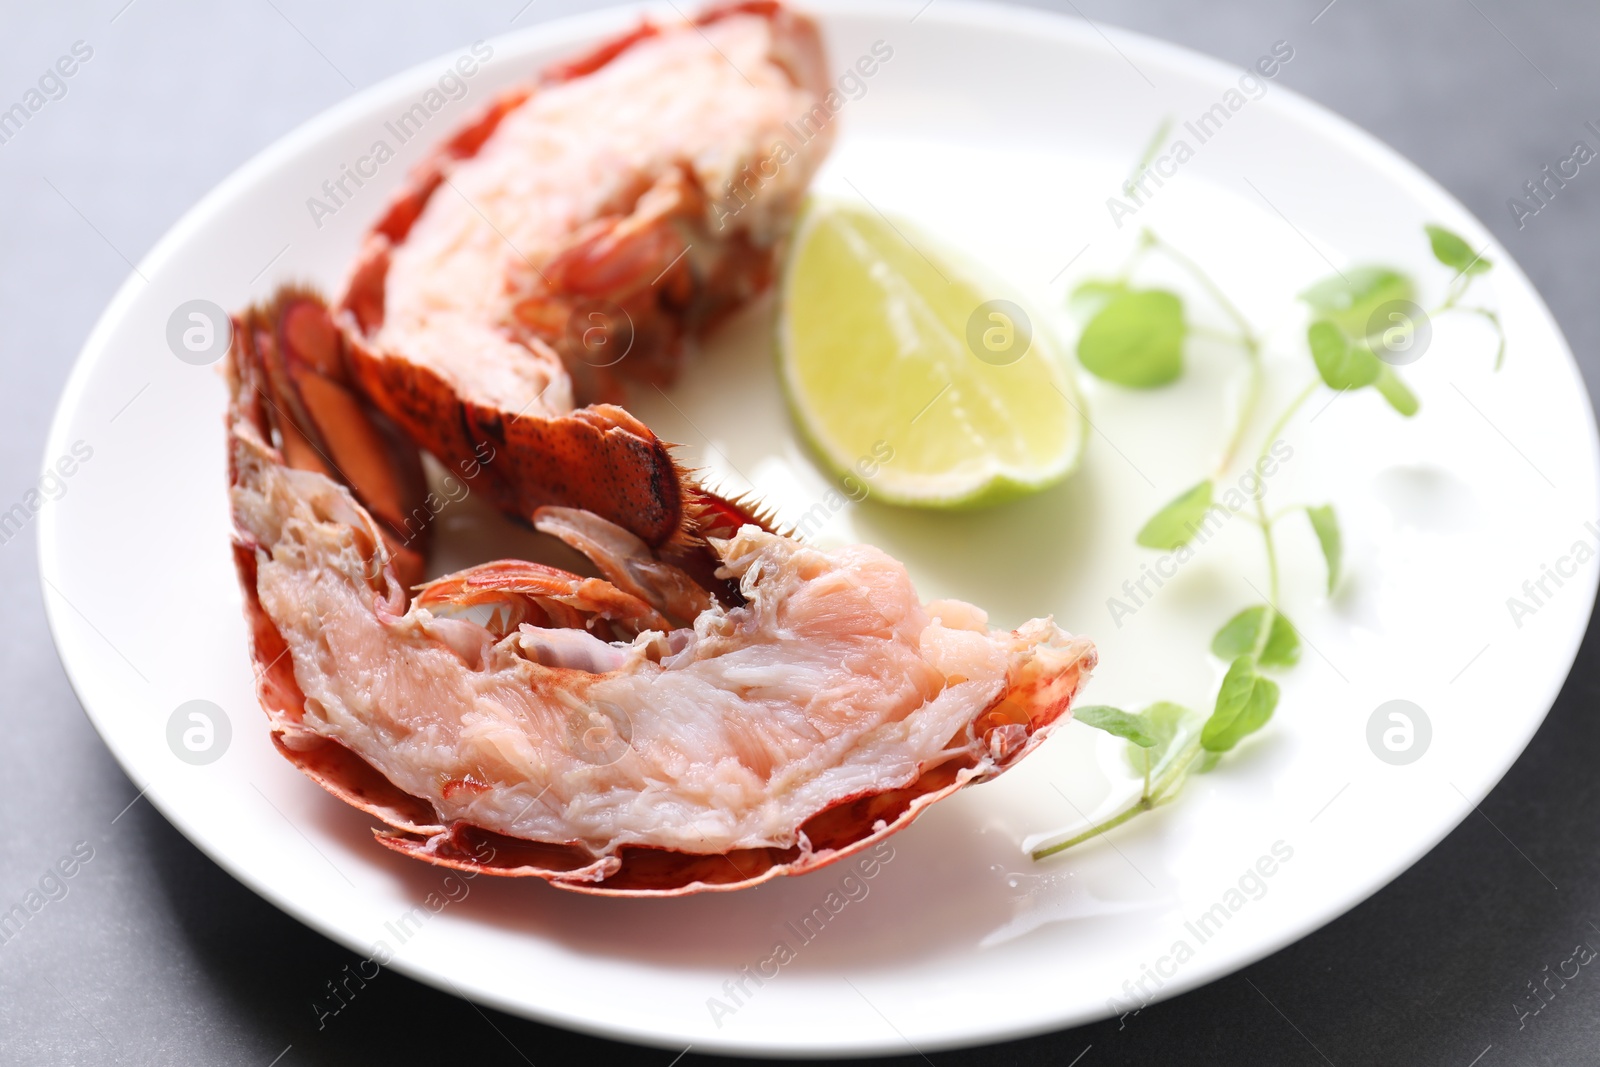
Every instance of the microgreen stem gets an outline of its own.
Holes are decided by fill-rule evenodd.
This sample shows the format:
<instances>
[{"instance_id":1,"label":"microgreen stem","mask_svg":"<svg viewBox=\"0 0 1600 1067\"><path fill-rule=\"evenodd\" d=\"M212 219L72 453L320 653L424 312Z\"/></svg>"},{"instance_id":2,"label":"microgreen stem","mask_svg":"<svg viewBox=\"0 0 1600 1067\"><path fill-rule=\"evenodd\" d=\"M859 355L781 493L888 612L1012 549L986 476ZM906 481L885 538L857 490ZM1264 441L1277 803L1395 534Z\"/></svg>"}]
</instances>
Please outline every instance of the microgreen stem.
<instances>
[{"instance_id":1,"label":"microgreen stem","mask_svg":"<svg viewBox=\"0 0 1600 1067\"><path fill-rule=\"evenodd\" d=\"M1228 339L1240 347L1246 356L1247 376L1245 388L1226 447L1216 469L1216 476L1220 477L1229 468L1242 445L1260 398L1262 388L1261 343L1248 319L1202 267L1177 248L1150 230L1144 230L1144 240L1158 249L1193 278L1237 327L1238 336ZM1191 327L1193 332L1201 332L1201 328Z\"/></svg>"},{"instance_id":2,"label":"microgreen stem","mask_svg":"<svg viewBox=\"0 0 1600 1067\"><path fill-rule=\"evenodd\" d=\"M1461 307L1462 311L1479 315L1487 319L1497 334L1498 344L1494 365L1494 369L1498 371L1502 366L1507 346L1507 340L1504 328L1497 313L1491 309L1479 306Z\"/></svg>"},{"instance_id":3,"label":"microgreen stem","mask_svg":"<svg viewBox=\"0 0 1600 1067\"><path fill-rule=\"evenodd\" d=\"M1446 297L1434 310L1428 313L1431 316L1448 311L1456 307L1459 301L1463 298L1475 279L1473 275L1461 273L1448 286Z\"/></svg>"},{"instance_id":4,"label":"microgreen stem","mask_svg":"<svg viewBox=\"0 0 1600 1067\"><path fill-rule=\"evenodd\" d=\"M1187 742L1146 795L1152 799L1153 804L1157 806L1171 799L1174 794L1173 788L1181 779L1195 759L1200 755L1202 750L1200 733L1198 731Z\"/></svg>"},{"instance_id":5,"label":"microgreen stem","mask_svg":"<svg viewBox=\"0 0 1600 1067\"><path fill-rule=\"evenodd\" d=\"M1035 850L1031 855L1032 860L1037 861L1066 850L1087 840L1125 823L1156 806L1146 796L1142 796L1135 804L1117 815L1094 825L1062 842L1044 849Z\"/></svg>"},{"instance_id":6,"label":"microgreen stem","mask_svg":"<svg viewBox=\"0 0 1600 1067\"><path fill-rule=\"evenodd\" d=\"M1154 234L1148 230L1143 230L1135 246L1131 251L1122 269L1119 273L1116 280L1118 284L1126 286L1136 268L1156 242Z\"/></svg>"},{"instance_id":7,"label":"microgreen stem","mask_svg":"<svg viewBox=\"0 0 1600 1067\"><path fill-rule=\"evenodd\" d=\"M1278 561L1272 526L1277 516L1269 516L1264 502L1265 490L1264 485L1255 498L1257 517L1262 534L1268 569L1269 596L1252 653L1258 660L1265 650L1277 616L1276 606L1280 598L1280 581ZM1261 466L1293 416L1321 384L1319 380L1313 380L1291 401L1272 426L1265 438L1257 462L1257 468Z\"/></svg>"},{"instance_id":8,"label":"microgreen stem","mask_svg":"<svg viewBox=\"0 0 1600 1067\"><path fill-rule=\"evenodd\" d=\"M1158 248L1197 281L1238 328L1244 345L1251 348L1260 347L1250 322L1212 279L1206 271L1181 251L1152 231L1145 229L1146 241Z\"/></svg>"},{"instance_id":9,"label":"microgreen stem","mask_svg":"<svg viewBox=\"0 0 1600 1067\"><path fill-rule=\"evenodd\" d=\"M1271 519L1266 514L1263 489L1262 494L1257 496L1255 502L1267 560L1269 593L1251 654L1258 662L1265 651L1277 617L1276 605L1279 600L1279 570Z\"/></svg>"},{"instance_id":10,"label":"microgreen stem","mask_svg":"<svg viewBox=\"0 0 1600 1067\"><path fill-rule=\"evenodd\" d=\"M1430 317L1435 317L1453 310L1458 310L1464 313L1479 315L1487 320L1495 331L1498 341L1494 366L1497 371L1501 369L1507 346L1507 338L1502 324L1497 313L1492 309L1478 305L1466 306L1458 304L1471 287L1474 277L1464 274L1452 283L1445 299L1438 305L1426 314Z\"/></svg>"},{"instance_id":11,"label":"microgreen stem","mask_svg":"<svg viewBox=\"0 0 1600 1067\"><path fill-rule=\"evenodd\" d=\"M1123 186L1125 194L1130 195L1138 179L1153 161L1168 137L1173 120L1169 115L1161 122Z\"/></svg>"},{"instance_id":12,"label":"microgreen stem","mask_svg":"<svg viewBox=\"0 0 1600 1067\"><path fill-rule=\"evenodd\" d=\"M1264 440L1262 448L1258 456L1258 462L1264 461L1294 415L1321 385L1320 379L1311 382L1292 400L1272 426Z\"/></svg>"},{"instance_id":13,"label":"microgreen stem","mask_svg":"<svg viewBox=\"0 0 1600 1067\"><path fill-rule=\"evenodd\" d=\"M1228 470L1242 445L1260 399L1263 375L1259 350L1253 338L1242 338L1241 342L1247 357L1247 375L1244 394L1240 402L1232 432L1216 468L1215 476L1219 478Z\"/></svg>"},{"instance_id":14,"label":"microgreen stem","mask_svg":"<svg viewBox=\"0 0 1600 1067\"><path fill-rule=\"evenodd\" d=\"M1202 752L1198 731L1178 753L1154 784L1150 784L1148 762L1146 768L1146 786L1140 797L1128 808L1079 832L1066 840L1031 853L1031 858L1036 861L1061 852L1123 824L1140 815L1170 802L1176 795L1175 786Z\"/></svg>"}]
</instances>

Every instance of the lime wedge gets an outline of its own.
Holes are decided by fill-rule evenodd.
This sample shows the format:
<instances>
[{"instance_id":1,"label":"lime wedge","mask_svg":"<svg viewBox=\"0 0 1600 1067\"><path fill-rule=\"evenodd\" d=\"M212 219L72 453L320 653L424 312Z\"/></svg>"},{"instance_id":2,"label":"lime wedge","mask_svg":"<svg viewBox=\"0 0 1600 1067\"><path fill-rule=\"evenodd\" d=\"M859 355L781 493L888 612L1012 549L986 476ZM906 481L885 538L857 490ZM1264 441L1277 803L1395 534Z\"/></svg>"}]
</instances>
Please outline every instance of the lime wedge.
<instances>
[{"instance_id":1,"label":"lime wedge","mask_svg":"<svg viewBox=\"0 0 1600 1067\"><path fill-rule=\"evenodd\" d=\"M889 220L868 207L814 199L802 214L783 278L778 333L780 368L792 412L809 444L835 476L864 482L871 494L890 503L943 508L983 506L1030 493L1063 479L1077 464L1085 435L1080 405L1053 336L998 286L983 284L905 222Z\"/></svg>"}]
</instances>

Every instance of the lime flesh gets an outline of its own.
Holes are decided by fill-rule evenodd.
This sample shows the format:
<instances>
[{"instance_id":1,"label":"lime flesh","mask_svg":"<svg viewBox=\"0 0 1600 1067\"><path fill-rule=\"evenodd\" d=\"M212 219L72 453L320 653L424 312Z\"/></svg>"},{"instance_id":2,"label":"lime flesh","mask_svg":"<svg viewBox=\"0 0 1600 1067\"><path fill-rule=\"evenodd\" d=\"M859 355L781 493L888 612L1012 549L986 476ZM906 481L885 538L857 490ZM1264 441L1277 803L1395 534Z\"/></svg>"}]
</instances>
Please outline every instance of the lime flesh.
<instances>
[{"instance_id":1,"label":"lime flesh","mask_svg":"<svg viewBox=\"0 0 1600 1067\"><path fill-rule=\"evenodd\" d=\"M985 286L908 225L855 205L813 200L801 218L782 284L778 345L781 373L792 412L808 442L834 475L862 478L876 498L896 504L949 508L987 505L1032 492L1062 480L1076 466L1084 438L1080 403L1050 332L996 286Z\"/></svg>"}]
</instances>

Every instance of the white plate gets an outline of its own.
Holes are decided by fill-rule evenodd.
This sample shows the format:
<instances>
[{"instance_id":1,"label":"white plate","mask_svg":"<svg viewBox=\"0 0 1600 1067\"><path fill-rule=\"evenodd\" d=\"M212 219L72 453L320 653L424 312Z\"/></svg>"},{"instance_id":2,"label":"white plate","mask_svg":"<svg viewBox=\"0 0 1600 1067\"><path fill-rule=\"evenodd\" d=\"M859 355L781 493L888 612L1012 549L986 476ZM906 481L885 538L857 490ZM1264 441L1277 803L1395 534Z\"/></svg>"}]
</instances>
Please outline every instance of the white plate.
<instances>
[{"instance_id":1,"label":"white plate","mask_svg":"<svg viewBox=\"0 0 1600 1067\"><path fill-rule=\"evenodd\" d=\"M73 684L92 720L136 785L191 841L262 896L363 956L384 940L397 969L438 987L561 1026L681 1048L778 1053L905 1051L1000 1039L1096 1019L1130 981L1164 997L1226 974L1324 925L1396 876L1446 834L1499 779L1542 720L1570 668L1593 601L1598 566L1591 560L1516 626L1505 602L1564 555L1597 516L1595 430L1585 391L1557 327L1522 273L1459 204L1387 148L1277 84L1241 108L1137 216L1203 261L1274 340L1269 388L1279 398L1309 377L1294 292L1338 263L1390 261L1414 273L1431 301L1449 278L1420 237L1425 220L1454 227L1496 262L1485 291L1511 337L1504 371L1493 373L1489 335L1469 320L1438 321L1432 350L1407 371L1424 405L1417 419L1400 420L1369 391L1309 407L1288 431L1296 456L1269 485L1275 503L1336 501L1345 524L1350 577L1329 603L1315 545L1302 523L1286 526L1284 603L1309 645L1272 723L1166 811L1047 865L1029 863L1022 841L1065 826L1127 787L1110 739L1075 725L1005 779L946 802L893 843L894 857L809 944L789 932L840 883L837 869L736 894L661 901L583 899L534 883L481 879L435 915L424 904L446 875L376 847L364 816L331 799L273 752L254 696L228 542L219 375L178 361L164 342L169 314L194 297L236 308L290 278L336 286L361 234L423 144L417 138L317 229L305 204L436 80L456 52L367 90L283 139L222 184L162 239L106 311L76 364L49 438L51 462L81 439L92 451L38 525L49 623ZM1160 117L1196 118L1239 81L1239 71L1152 40L1024 10L957 4L867 5L826 5L831 64L841 72L880 39L894 54L842 110L843 136L820 184L905 214L983 261L1071 339L1060 298L1068 284L1120 262L1136 226L1114 227L1105 205ZM908 562L924 596L966 596L1007 624L1045 612L1100 641L1103 664L1088 699L1134 705L1161 697L1202 704L1219 674L1204 652L1210 633L1262 583L1258 543L1236 522L1134 616L1114 626L1105 603L1152 558L1131 536L1153 509L1204 474L1222 433L1219 400L1236 381L1237 355L1197 343L1184 381L1158 394L1088 389L1096 427L1084 470L1059 490L1000 510L951 516L847 506L823 533L824 540L868 539ZM827 490L794 440L772 377L766 306L730 325L683 377L670 404L646 397L639 411L698 461L802 511ZM426 132L433 141L501 86L633 20L614 10L493 41L494 58ZM1369 714L1394 697L1417 702L1433 723L1431 748L1409 767L1381 763L1365 741ZM191 767L168 749L168 718L193 698L225 708L233 740L217 763ZM796 958L719 1019L708 1002L782 939L797 943ZM1277 843L1293 857L1236 899L1227 893ZM1203 942L1187 925L1221 902L1229 919ZM1220 326L1215 311L1188 285L1195 316ZM469 508L456 517L461 531L494 526ZM467 533L446 547L465 560Z\"/></svg>"}]
</instances>

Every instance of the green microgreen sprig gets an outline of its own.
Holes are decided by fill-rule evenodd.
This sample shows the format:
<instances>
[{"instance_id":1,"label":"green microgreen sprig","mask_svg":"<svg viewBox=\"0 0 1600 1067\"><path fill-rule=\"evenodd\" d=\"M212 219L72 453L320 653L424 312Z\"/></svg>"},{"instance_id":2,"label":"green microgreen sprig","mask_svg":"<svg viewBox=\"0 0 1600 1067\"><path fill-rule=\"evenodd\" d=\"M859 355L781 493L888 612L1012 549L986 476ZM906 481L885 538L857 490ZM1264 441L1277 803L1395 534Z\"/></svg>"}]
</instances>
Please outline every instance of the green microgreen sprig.
<instances>
[{"instance_id":1,"label":"green microgreen sprig","mask_svg":"<svg viewBox=\"0 0 1600 1067\"><path fill-rule=\"evenodd\" d=\"M1213 506L1216 482L1231 469L1253 423L1265 382L1264 343L1260 334L1206 271L1184 253L1147 228L1118 276L1086 280L1073 290L1069 303L1087 321L1078 341L1078 361L1086 372L1115 385L1136 389L1159 388L1182 376L1187 339L1201 335L1232 345L1243 355L1247 371L1243 397L1214 474L1175 496L1137 531L1139 546L1169 552L1189 544ZM1336 590L1344 564L1342 531L1333 504L1297 505L1268 514L1263 483L1254 498L1253 523L1261 532L1268 593L1265 603L1248 606L1228 619L1212 637L1209 652L1228 666L1206 717L1174 702L1158 702L1135 714L1105 705L1076 709L1077 720L1126 740L1128 761L1144 781L1139 797L1119 812L1059 842L1032 852L1036 860L1060 853L1175 799L1190 773L1207 768L1270 720L1279 703L1280 686L1264 672L1291 670L1300 660L1301 638L1280 607L1280 565L1274 530L1280 520L1303 511L1322 552L1329 596ZM1402 417L1414 417L1421 404L1393 367L1376 353L1375 342L1391 353L1413 343L1418 322L1403 310L1416 295L1412 279L1395 268L1370 265L1351 268L1310 285L1298 296L1313 313L1305 344L1316 374L1287 404L1265 434L1256 465L1259 471L1298 410L1324 386L1339 394L1371 387ZM1460 236L1438 225L1424 227L1435 260L1456 272L1439 303L1425 317L1457 312L1482 316L1497 333L1496 371L1503 365L1507 337L1493 309L1463 302L1473 284L1493 266ZM1131 280L1138 266L1152 254L1160 254L1192 278L1234 327L1231 331L1206 330L1189 322L1181 295L1166 289L1137 287Z\"/></svg>"}]
</instances>

